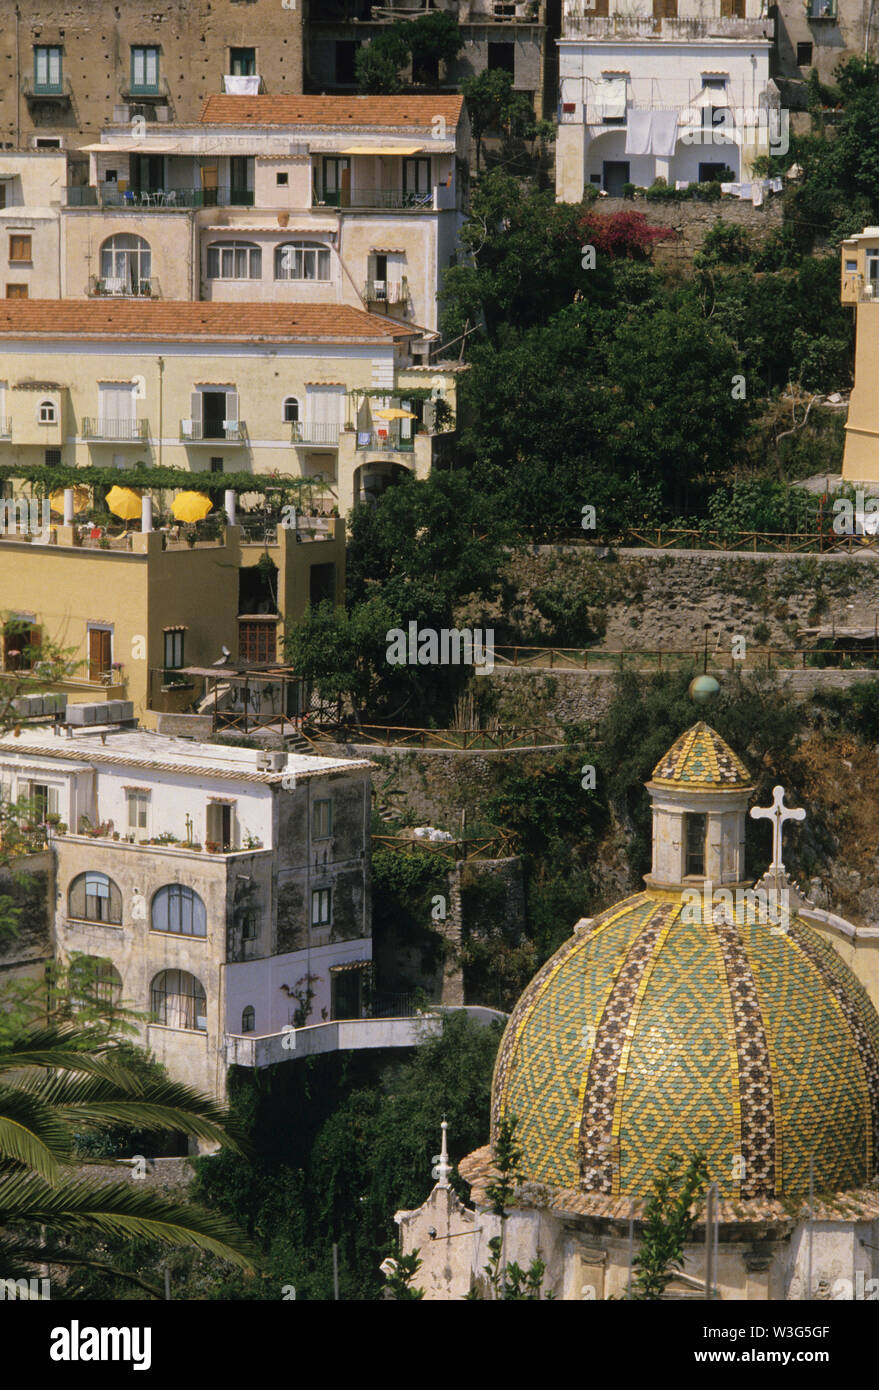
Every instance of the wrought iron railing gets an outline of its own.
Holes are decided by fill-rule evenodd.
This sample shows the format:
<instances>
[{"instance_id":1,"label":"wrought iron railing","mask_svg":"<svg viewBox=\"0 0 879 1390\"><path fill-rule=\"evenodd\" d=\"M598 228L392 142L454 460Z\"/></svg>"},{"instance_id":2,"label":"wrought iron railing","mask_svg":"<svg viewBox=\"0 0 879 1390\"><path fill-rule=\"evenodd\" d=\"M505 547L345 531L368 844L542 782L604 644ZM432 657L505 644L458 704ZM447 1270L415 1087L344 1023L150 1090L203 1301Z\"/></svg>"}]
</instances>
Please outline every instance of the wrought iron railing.
<instances>
[{"instance_id":1,"label":"wrought iron railing","mask_svg":"<svg viewBox=\"0 0 879 1390\"><path fill-rule=\"evenodd\" d=\"M149 432L148 421L144 419L118 419L95 417L82 417L82 438L89 440L129 441L146 441Z\"/></svg>"},{"instance_id":2,"label":"wrought iron railing","mask_svg":"<svg viewBox=\"0 0 879 1390\"><path fill-rule=\"evenodd\" d=\"M246 441L246 426L244 421L228 422L221 425L207 426L202 422L189 419L180 419L180 440L185 443L192 442L213 443L211 442L242 443Z\"/></svg>"}]
</instances>

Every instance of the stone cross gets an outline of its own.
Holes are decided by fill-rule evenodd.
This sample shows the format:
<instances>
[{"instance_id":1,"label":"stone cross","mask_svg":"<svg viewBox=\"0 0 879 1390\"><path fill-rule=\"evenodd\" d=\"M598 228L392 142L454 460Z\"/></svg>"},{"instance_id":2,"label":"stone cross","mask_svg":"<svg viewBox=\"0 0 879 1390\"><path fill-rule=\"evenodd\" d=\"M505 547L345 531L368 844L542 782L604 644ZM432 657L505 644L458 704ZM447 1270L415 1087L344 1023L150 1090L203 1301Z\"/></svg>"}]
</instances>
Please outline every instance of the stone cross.
<instances>
[{"instance_id":1,"label":"stone cross","mask_svg":"<svg viewBox=\"0 0 879 1390\"><path fill-rule=\"evenodd\" d=\"M784 789L777 785L773 790L773 805L766 808L751 807L750 816L755 819L770 819L773 824L773 857L769 872L783 871L782 850L782 824L787 820L801 821L805 819L805 809L789 809L784 804Z\"/></svg>"}]
</instances>

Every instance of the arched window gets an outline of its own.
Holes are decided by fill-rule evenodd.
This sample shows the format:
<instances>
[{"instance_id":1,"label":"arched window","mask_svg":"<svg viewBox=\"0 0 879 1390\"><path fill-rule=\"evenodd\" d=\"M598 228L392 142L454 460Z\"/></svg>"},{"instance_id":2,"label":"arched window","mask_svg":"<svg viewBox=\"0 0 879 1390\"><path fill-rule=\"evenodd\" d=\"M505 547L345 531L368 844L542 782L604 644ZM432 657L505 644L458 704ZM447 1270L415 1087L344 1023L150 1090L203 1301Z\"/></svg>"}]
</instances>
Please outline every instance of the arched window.
<instances>
[{"instance_id":1,"label":"arched window","mask_svg":"<svg viewBox=\"0 0 879 1390\"><path fill-rule=\"evenodd\" d=\"M206 937L206 912L203 900L193 889L181 884L169 884L159 889L153 897L151 911L151 930L156 931L198 937Z\"/></svg>"},{"instance_id":2,"label":"arched window","mask_svg":"<svg viewBox=\"0 0 879 1390\"><path fill-rule=\"evenodd\" d=\"M246 1033L254 1031L255 1027L255 1010L252 1006L248 1006L243 1009L242 1016L241 1029L242 1033Z\"/></svg>"},{"instance_id":3,"label":"arched window","mask_svg":"<svg viewBox=\"0 0 879 1390\"><path fill-rule=\"evenodd\" d=\"M298 423L300 418L300 404L297 397L286 397L283 403L283 420L287 423Z\"/></svg>"},{"instance_id":4,"label":"arched window","mask_svg":"<svg viewBox=\"0 0 879 1390\"><path fill-rule=\"evenodd\" d=\"M75 877L68 889L68 916L77 919L110 924L122 924L122 897L118 886L105 873L89 871Z\"/></svg>"},{"instance_id":5,"label":"arched window","mask_svg":"<svg viewBox=\"0 0 879 1390\"><path fill-rule=\"evenodd\" d=\"M158 974L153 980L151 988L151 1007L156 1022L166 1027L206 1031L207 1027L205 991L199 980L188 972L177 970L167 970Z\"/></svg>"},{"instance_id":6,"label":"arched window","mask_svg":"<svg viewBox=\"0 0 879 1390\"><path fill-rule=\"evenodd\" d=\"M97 1005L118 1005L122 994L122 978L110 960L82 953L75 953L72 957L69 968L69 981L72 1001L80 1009Z\"/></svg>"},{"instance_id":7,"label":"arched window","mask_svg":"<svg viewBox=\"0 0 879 1390\"><path fill-rule=\"evenodd\" d=\"M149 282L151 275L151 249L148 242L135 234L115 234L102 244L100 255L101 277L104 292L122 294L139 292L143 282Z\"/></svg>"},{"instance_id":8,"label":"arched window","mask_svg":"<svg viewBox=\"0 0 879 1390\"><path fill-rule=\"evenodd\" d=\"M331 280L331 254L328 248L319 243L303 241L285 243L278 246L275 251L275 280L326 281Z\"/></svg>"},{"instance_id":9,"label":"arched window","mask_svg":"<svg viewBox=\"0 0 879 1390\"><path fill-rule=\"evenodd\" d=\"M43 400L39 406L39 419L40 423L49 424L53 424L57 422L57 411L55 403L48 400Z\"/></svg>"},{"instance_id":10,"label":"arched window","mask_svg":"<svg viewBox=\"0 0 879 1390\"><path fill-rule=\"evenodd\" d=\"M214 242L207 247L207 275L209 279L261 279L261 251L259 246L253 243L241 241Z\"/></svg>"}]
</instances>

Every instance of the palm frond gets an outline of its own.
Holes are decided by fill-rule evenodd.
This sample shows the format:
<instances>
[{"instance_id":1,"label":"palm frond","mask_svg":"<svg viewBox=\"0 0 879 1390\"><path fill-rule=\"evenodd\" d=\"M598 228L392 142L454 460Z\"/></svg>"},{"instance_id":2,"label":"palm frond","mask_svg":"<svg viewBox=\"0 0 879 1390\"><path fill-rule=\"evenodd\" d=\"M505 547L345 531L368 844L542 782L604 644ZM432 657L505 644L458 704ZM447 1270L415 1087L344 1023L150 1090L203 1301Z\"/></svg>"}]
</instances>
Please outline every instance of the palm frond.
<instances>
[{"instance_id":1,"label":"palm frond","mask_svg":"<svg viewBox=\"0 0 879 1390\"><path fill-rule=\"evenodd\" d=\"M130 1283L156 1298L163 1299L165 1291L136 1274L117 1269L105 1261L91 1256L74 1254L65 1248L44 1244L36 1244L0 1237L0 1266L6 1278L32 1278L34 1268L43 1265L74 1269L81 1268L93 1270Z\"/></svg>"},{"instance_id":2,"label":"palm frond","mask_svg":"<svg viewBox=\"0 0 879 1390\"><path fill-rule=\"evenodd\" d=\"M62 1180L52 1188L34 1173L0 1172L0 1228L24 1224L44 1224L55 1231L102 1236L141 1237L173 1245L192 1246L209 1251L242 1268L253 1269L258 1254L250 1241L230 1219L187 1203L176 1202L152 1190L140 1190L132 1184L102 1183L88 1179Z\"/></svg>"},{"instance_id":3,"label":"palm frond","mask_svg":"<svg viewBox=\"0 0 879 1390\"><path fill-rule=\"evenodd\" d=\"M62 1074L48 1077L39 1075L23 1080L22 1087L26 1092L37 1094L56 1110L59 1116L75 1130L127 1125L138 1130L152 1132L169 1130L219 1144L242 1155L248 1147L235 1119L213 1099L179 1082L164 1078L145 1080L132 1074L109 1079Z\"/></svg>"},{"instance_id":4,"label":"palm frond","mask_svg":"<svg viewBox=\"0 0 879 1390\"><path fill-rule=\"evenodd\" d=\"M57 1173L58 1161L68 1156L71 1150L70 1130L55 1108L48 1104L39 1096L4 1086L0 1090L0 1158L30 1167L48 1181L53 1181Z\"/></svg>"}]
</instances>

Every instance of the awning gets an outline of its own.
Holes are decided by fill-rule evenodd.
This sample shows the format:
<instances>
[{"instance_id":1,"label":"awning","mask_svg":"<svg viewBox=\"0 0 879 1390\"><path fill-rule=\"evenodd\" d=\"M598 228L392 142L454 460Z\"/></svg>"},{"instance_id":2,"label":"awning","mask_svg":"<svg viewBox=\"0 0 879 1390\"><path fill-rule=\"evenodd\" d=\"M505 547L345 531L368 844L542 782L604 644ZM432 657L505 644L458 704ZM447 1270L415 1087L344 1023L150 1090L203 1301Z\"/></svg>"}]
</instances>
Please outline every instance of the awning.
<instances>
[{"instance_id":1,"label":"awning","mask_svg":"<svg viewBox=\"0 0 879 1390\"><path fill-rule=\"evenodd\" d=\"M370 958L366 960L355 961L329 966L330 973L340 973L358 970L366 970L372 968L373 962Z\"/></svg>"},{"instance_id":2,"label":"awning","mask_svg":"<svg viewBox=\"0 0 879 1390\"><path fill-rule=\"evenodd\" d=\"M348 147L340 151L341 156L362 155L403 156L412 155L423 151L424 146L420 144L407 146L360 146Z\"/></svg>"}]
</instances>

